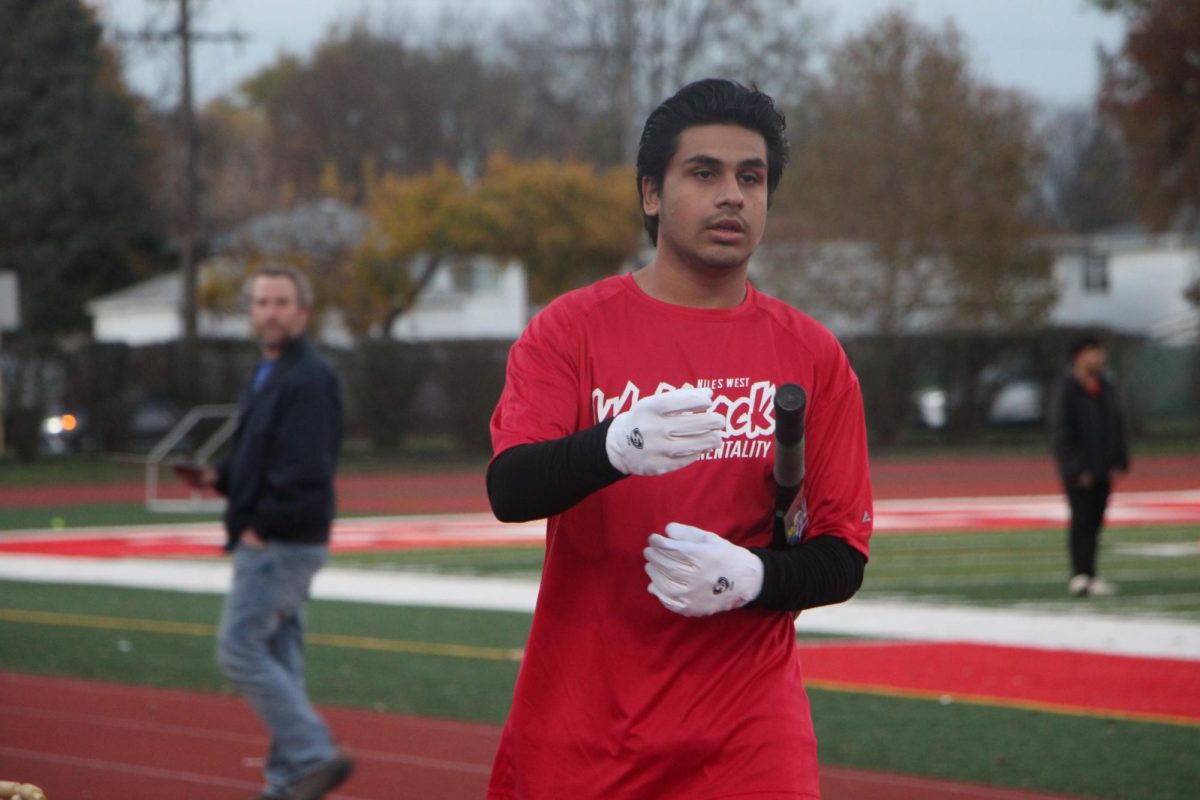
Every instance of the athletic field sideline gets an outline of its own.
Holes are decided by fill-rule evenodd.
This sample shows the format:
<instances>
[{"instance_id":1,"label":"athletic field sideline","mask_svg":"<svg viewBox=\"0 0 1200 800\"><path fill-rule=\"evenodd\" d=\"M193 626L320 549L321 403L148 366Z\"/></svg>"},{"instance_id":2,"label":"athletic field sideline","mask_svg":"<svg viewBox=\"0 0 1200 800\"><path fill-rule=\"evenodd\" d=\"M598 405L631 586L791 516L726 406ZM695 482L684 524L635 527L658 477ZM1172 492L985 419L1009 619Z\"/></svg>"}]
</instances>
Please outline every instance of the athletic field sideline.
<instances>
[{"instance_id":1,"label":"athletic field sideline","mask_svg":"<svg viewBox=\"0 0 1200 800\"><path fill-rule=\"evenodd\" d=\"M1199 698L1200 528L1194 518L1171 522L1147 519L1113 528L1107 536L1101 568L1122 590L1116 598L1073 599L1065 593L1065 550L1060 522L1039 522L1011 496L985 503L961 502L959 510L1000 509L986 525L975 519L968 530L881 533L873 542L873 556L861 596L843 607L805 612L797 626L821 749L827 800L954 797L1032 797L1031 791L1072 797L1193 798L1200 781L1200 713L1188 704ZM77 779L61 796L76 797L80 788L133 795L154 785L174 787L155 796L238 799L255 787L257 766L242 761L261 753L261 732L212 667L212 632L228 565L220 558L169 555L160 550L135 558L128 552L0 555L0 634L13 645L0 650L0 689L14 725L0 725L0 779L9 764ZM343 547L319 582L311 616L309 681L315 698L354 729L349 741L365 768L339 798L389 798L404 780L423 797L479 797L524 644L542 553L537 533L509 542L467 541L446 549L393 530L406 544ZM0 543L27 540L122 547L151 541L151 534L73 529L32 534L0 534ZM107 696L117 685L196 690L207 694L117 694L128 708L159 709L148 718L105 701L98 712L79 700ZM975 491L960 480L948 498L978 495L979 467L974 465L943 476L956 480L969 472ZM1135 485L1138 492L1192 492L1195 479ZM207 699L228 703L235 717L207 729ZM84 509L68 505L41 507L85 522ZM70 731L88 731L88 741L64 747ZM1013 476L996 483L1037 495ZM61 708L39 706L41 695L62 700ZM930 480L932 467L917 464L913 471ZM38 674L76 681L41 683ZM431 731L455 731L451 744ZM10 506L0 502L0 528ZM212 538L196 543L211 554ZM182 707L191 715L163 716Z\"/></svg>"}]
</instances>

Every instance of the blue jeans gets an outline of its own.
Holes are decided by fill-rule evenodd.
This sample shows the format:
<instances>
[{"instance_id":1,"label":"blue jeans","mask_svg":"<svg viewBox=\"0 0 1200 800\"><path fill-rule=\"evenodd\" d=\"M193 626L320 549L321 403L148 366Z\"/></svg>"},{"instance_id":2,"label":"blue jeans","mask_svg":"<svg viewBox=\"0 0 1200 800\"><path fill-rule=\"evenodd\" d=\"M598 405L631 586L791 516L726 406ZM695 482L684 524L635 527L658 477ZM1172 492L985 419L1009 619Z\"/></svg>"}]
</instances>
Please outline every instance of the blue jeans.
<instances>
[{"instance_id":1,"label":"blue jeans","mask_svg":"<svg viewBox=\"0 0 1200 800\"><path fill-rule=\"evenodd\" d=\"M267 792L282 794L308 771L337 753L328 728L307 699L303 670L305 611L312 579L328 558L328 546L270 542L263 549L241 544L235 549L233 582L222 613L217 642L217 661L224 675L235 684L271 731L271 743L264 770Z\"/></svg>"}]
</instances>

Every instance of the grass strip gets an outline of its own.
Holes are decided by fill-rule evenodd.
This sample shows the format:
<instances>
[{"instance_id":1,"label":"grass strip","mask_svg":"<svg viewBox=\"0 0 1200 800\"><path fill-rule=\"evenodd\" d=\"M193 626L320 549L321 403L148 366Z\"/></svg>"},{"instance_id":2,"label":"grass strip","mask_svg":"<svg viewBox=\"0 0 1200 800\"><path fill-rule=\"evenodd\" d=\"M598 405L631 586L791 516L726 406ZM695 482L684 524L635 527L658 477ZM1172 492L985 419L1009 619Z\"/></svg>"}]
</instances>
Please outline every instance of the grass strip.
<instances>
[{"instance_id":1,"label":"grass strip","mask_svg":"<svg viewBox=\"0 0 1200 800\"><path fill-rule=\"evenodd\" d=\"M1191 800L1200 781L1200 728L963 702L940 697L898 696L814 683L809 690L824 763L1096 797L1153 800ZM309 606L312 637L336 637L308 650L306 676L316 702L499 724L506 718L518 663L442 653L416 653L376 642L400 641L517 651L528 634L529 615L455 610L383 607L366 604L316 601ZM108 587L59 586L0 581L7 617L48 613L48 621L88 621L89 627L0 619L0 669L215 692L231 692L214 665L212 633L222 597ZM137 620L137 630L121 629L126 619ZM111 620L91 628L92 617Z\"/></svg>"},{"instance_id":2,"label":"grass strip","mask_svg":"<svg viewBox=\"0 0 1200 800\"><path fill-rule=\"evenodd\" d=\"M216 513L197 513L151 512L142 504L96 504L65 505L58 507L11 507L0 509L0 531L36 530L53 529L68 531L78 528L104 526L126 526L188 524L200 522L219 522L221 515Z\"/></svg>"},{"instance_id":3,"label":"grass strip","mask_svg":"<svg viewBox=\"0 0 1200 800\"><path fill-rule=\"evenodd\" d=\"M821 679L808 679L805 685L818 690L959 703L1002 708L1023 709L1068 715L1153 722L1200 728L1200 720L1176 715L1124 712L1083 706L957 693L952 696L940 691L898 688L893 686L843 682ZM192 636L211 638L218 632L215 625L200 623L0 608L0 622L21 623L48 626ZM487 661L521 662L523 649L425 642L325 633L309 633L305 639L309 645L359 650Z\"/></svg>"},{"instance_id":4,"label":"grass strip","mask_svg":"<svg viewBox=\"0 0 1200 800\"><path fill-rule=\"evenodd\" d=\"M1000 786L1101 798L1151 800L1194 800L1196 787L1200 785L1200 729L1133 721L1061 715L1039 711L815 689L809 690L822 764L914 774Z\"/></svg>"},{"instance_id":5,"label":"grass strip","mask_svg":"<svg viewBox=\"0 0 1200 800\"><path fill-rule=\"evenodd\" d=\"M218 631L216 625L158 620L0 608L0 621L53 626L192 636L214 637ZM322 633L309 633L305 639L309 645L457 658L498 661L521 661L524 651L519 648L502 648L457 644L436 643Z\"/></svg>"}]
</instances>

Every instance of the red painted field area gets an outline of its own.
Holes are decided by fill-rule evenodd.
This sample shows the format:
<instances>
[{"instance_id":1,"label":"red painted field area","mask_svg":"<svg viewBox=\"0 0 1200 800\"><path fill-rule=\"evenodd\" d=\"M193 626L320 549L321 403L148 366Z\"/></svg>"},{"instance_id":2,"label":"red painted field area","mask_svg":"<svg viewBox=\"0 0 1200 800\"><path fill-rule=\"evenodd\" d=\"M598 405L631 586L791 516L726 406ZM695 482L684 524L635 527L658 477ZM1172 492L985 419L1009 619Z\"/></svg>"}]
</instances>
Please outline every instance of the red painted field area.
<instances>
[{"instance_id":1,"label":"red painted field area","mask_svg":"<svg viewBox=\"0 0 1200 800\"><path fill-rule=\"evenodd\" d=\"M937 698L945 702L968 702L1167 722L1200 726L1200 662L961 643L886 642L802 646L801 656L807 685L832 689L873 689L888 694Z\"/></svg>"}]
</instances>

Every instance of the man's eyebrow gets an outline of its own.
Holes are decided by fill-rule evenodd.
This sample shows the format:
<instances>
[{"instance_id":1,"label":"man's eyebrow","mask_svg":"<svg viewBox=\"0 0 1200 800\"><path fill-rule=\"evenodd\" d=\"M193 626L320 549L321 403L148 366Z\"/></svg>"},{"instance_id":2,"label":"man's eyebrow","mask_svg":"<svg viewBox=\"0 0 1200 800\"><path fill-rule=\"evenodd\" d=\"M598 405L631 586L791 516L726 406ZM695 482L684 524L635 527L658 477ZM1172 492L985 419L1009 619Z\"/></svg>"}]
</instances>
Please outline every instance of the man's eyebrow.
<instances>
[{"instance_id":1,"label":"man's eyebrow","mask_svg":"<svg viewBox=\"0 0 1200 800\"><path fill-rule=\"evenodd\" d=\"M703 154L696 154L684 160L683 165L694 164L712 167L720 167L724 166L724 162L716 157ZM737 166L738 169L756 168L761 169L767 169L768 165L762 158L756 157L741 161Z\"/></svg>"}]
</instances>

